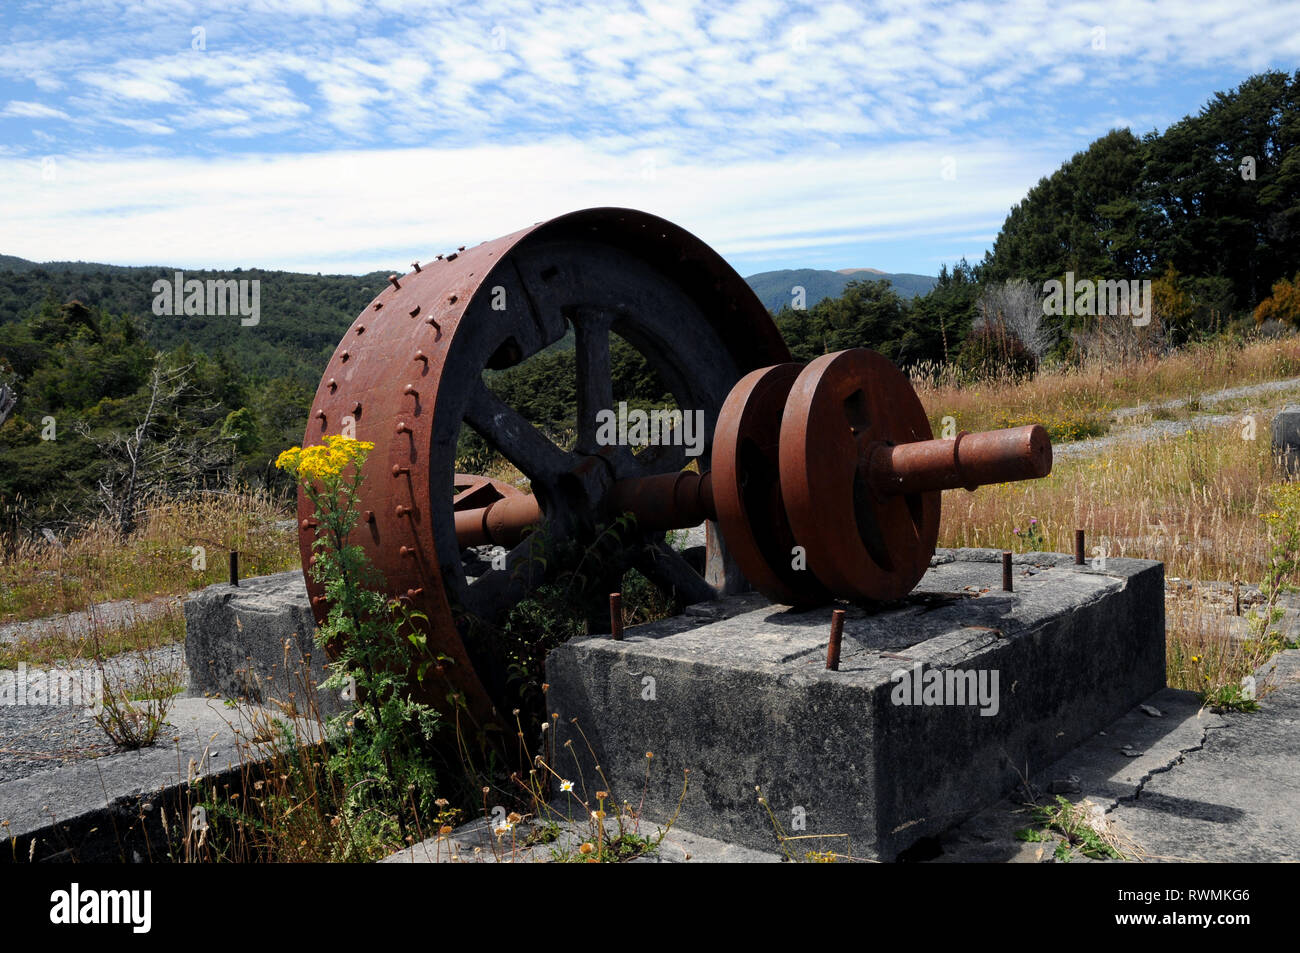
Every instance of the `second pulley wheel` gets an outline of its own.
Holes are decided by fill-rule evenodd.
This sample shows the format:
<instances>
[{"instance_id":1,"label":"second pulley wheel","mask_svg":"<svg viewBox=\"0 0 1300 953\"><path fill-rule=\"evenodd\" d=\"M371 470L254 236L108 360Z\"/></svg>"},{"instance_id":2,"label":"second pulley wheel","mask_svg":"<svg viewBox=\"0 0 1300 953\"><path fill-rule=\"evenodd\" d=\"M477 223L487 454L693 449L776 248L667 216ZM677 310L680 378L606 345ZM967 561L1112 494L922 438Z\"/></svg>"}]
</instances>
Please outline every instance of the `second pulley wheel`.
<instances>
[{"instance_id":1,"label":"second pulley wheel","mask_svg":"<svg viewBox=\"0 0 1300 953\"><path fill-rule=\"evenodd\" d=\"M714 441L712 491L719 527L731 554L749 583L776 603L799 606L824 602L829 594L803 563L785 510L780 481L779 450L782 415L790 392L804 365L786 363L750 372L735 385L720 411Z\"/></svg>"}]
</instances>

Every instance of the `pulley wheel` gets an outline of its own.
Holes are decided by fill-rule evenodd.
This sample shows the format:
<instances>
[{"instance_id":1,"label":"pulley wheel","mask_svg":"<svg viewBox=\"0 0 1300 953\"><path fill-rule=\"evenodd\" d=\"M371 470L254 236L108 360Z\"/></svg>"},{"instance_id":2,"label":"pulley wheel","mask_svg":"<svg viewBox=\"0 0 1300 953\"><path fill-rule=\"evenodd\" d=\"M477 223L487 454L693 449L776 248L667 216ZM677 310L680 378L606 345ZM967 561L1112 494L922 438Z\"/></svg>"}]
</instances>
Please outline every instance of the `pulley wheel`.
<instances>
[{"instance_id":1,"label":"pulley wheel","mask_svg":"<svg viewBox=\"0 0 1300 953\"><path fill-rule=\"evenodd\" d=\"M749 583L774 602L799 606L824 602L829 595L807 567L795 568L800 564L781 493L779 461L779 445L782 416L788 396L804 365L788 363L749 372L732 390L720 413L714 440L712 464L712 490L719 526L730 552Z\"/></svg>"},{"instance_id":2,"label":"pulley wheel","mask_svg":"<svg viewBox=\"0 0 1300 953\"><path fill-rule=\"evenodd\" d=\"M790 359L768 311L738 274L700 240L661 218L628 209L599 208L575 212L437 259L391 280L347 331L323 373L303 441L317 445L325 435L351 431L375 445L366 465L359 506L370 514L355 536L386 581L387 591L426 616L430 648L447 656L446 677L481 724L491 719L495 701L508 696L508 658L492 636L501 617L555 570L550 546L591 539L593 524L613 522L610 487L619 479L680 471L688 463L683 446L653 446L637 454L628 446L602 446L597 414L615 410L609 344L617 334L641 353L684 411L701 411L705 422L699 466L707 469L715 419L732 386L751 369ZM455 509L470 493L491 494L491 485L458 485L454 467L461 428L470 427L526 476L543 516L539 526L505 556L504 566L470 577L465 571L455 527ZM510 368L571 334L576 379L577 431L572 445L558 444L489 388L490 372ZM717 590L658 535L642 532L633 541L637 568L682 603L714 598ZM299 493L300 546L305 563L311 553L310 502ZM446 708L447 685L422 688L424 699ZM320 586L308 580L318 622L327 609Z\"/></svg>"},{"instance_id":3,"label":"pulley wheel","mask_svg":"<svg viewBox=\"0 0 1300 953\"><path fill-rule=\"evenodd\" d=\"M812 573L835 595L847 599L895 600L909 593L929 567L939 532L941 495L939 491L879 496L868 484L866 462L879 444L898 444L931 439L931 428L921 403L904 374L880 354L861 348L824 355L811 362L794 381L783 412L779 451L781 489L794 538L805 548Z\"/></svg>"}]
</instances>

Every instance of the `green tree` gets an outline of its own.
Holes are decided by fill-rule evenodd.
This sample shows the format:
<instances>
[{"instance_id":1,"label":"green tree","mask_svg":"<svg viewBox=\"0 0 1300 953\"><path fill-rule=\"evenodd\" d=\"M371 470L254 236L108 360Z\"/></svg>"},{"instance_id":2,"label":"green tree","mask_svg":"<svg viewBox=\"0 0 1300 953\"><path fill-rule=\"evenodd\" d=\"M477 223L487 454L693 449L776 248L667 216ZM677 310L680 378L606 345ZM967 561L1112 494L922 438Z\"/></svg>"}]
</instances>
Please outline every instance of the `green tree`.
<instances>
[{"instance_id":1,"label":"green tree","mask_svg":"<svg viewBox=\"0 0 1300 953\"><path fill-rule=\"evenodd\" d=\"M991 282L1022 278L1039 285L1071 271L1078 277L1100 274L1110 277L1133 276L1144 273L1152 266L1143 239L1147 212L1141 204L1140 189L1143 177L1143 145L1128 129L1111 131L1071 158L1050 176L1040 180L1010 212L983 264L983 278Z\"/></svg>"}]
</instances>

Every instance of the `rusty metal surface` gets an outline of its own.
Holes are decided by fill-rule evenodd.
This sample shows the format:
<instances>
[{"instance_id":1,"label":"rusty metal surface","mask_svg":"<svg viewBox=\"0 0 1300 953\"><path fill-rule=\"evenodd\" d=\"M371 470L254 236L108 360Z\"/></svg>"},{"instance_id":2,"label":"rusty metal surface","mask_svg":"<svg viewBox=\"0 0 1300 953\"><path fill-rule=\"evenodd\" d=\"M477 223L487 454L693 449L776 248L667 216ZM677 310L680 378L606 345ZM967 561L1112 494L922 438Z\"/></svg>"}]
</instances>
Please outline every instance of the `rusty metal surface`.
<instances>
[{"instance_id":1,"label":"rusty metal surface","mask_svg":"<svg viewBox=\"0 0 1300 953\"><path fill-rule=\"evenodd\" d=\"M1027 425L1022 427L973 433L960 433L952 440L932 440L894 446L880 445L871 454L869 478L873 489L880 495L920 493L962 487L971 489L988 484L1040 478L1051 472L1052 448L1046 429L1039 425Z\"/></svg>"},{"instance_id":2,"label":"rusty metal surface","mask_svg":"<svg viewBox=\"0 0 1300 953\"><path fill-rule=\"evenodd\" d=\"M838 671L840 663L842 640L843 624L845 616L845 609L835 609L832 613L831 627L827 650L826 669L832 671Z\"/></svg>"},{"instance_id":3,"label":"rusty metal surface","mask_svg":"<svg viewBox=\"0 0 1300 953\"><path fill-rule=\"evenodd\" d=\"M667 530L693 527L715 516L711 471L703 475L693 471L685 471L621 480L613 485L610 495L612 511L619 513L630 512L637 516L638 527L645 530L662 532Z\"/></svg>"},{"instance_id":4,"label":"rusty metal surface","mask_svg":"<svg viewBox=\"0 0 1300 953\"><path fill-rule=\"evenodd\" d=\"M906 377L883 356L861 347L816 358L798 376L787 400L780 433L780 479L787 512L795 539L805 548L810 569L832 593L843 598L897 599L910 592L929 566L939 531L940 495L938 491L880 496L871 490L867 474L872 453L881 442L899 444L932 439L925 411Z\"/></svg>"},{"instance_id":5,"label":"rusty metal surface","mask_svg":"<svg viewBox=\"0 0 1300 953\"><path fill-rule=\"evenodd\" d=\"M751 372L734 387L722 409L716 429L712 472L717 521L734 558L751 585L775 602L792 606L823 602L829 595L810 570L795 568L795 536L788 520L781 490L779 456L782 417L791 388L801 372L803 365L787 363Z\"/></svg>"},{"instance_id":6,"label":"rusty metal surface","mask_svg":"<svg viewBox=\"0 0 1300 953\"><path fill-rule=\"evenodd\" d=\"M514 497L523 495L519 489L508 483L473 474L455 473L452 480L453 496L453 510L458 512L487 506L496 501L508 497Z\"/></svg>"},{"instance_id":7,"label":"rusty metal surface","mask_svg":"<svg viewBox=\"0 0 1300 953\"><path fill-rule=\"evenodd\" d=\"M492 718L492 699L504 696L504 672L488 648L464 637L469 618L495 618L526 593L531 576L512 571L528 558L527 541L510 549L505 567L467 581L456 531L454 459L461 426L469 425L528 476L549 538L577 537L609 512L609 490L618 479L679 471L685 462L681 452L633 455L629 449L596 447L595 411L613 407L608 338L616 332L643 353L684 409L700 409L711 426L732 385L747 371L790 358L768 312L738 274L696 237L657 217L626 209L601 208L571 213L426 263L411 273L394 277L349 328L327 365L310 411L303 445L318 444L325 435L348 431L376 445L367 462L357 540L386 579L386 589L429 617L429 646L452 659L446 675L480 721ZM482 371L510 366L561 339L570 327L575 331L579 413L578 444L572 451L558 448L486 387ZM715 592L670 546L647 536L638 568L686 602L708 598ZM300 545L305 566L312 550L311 504L299 493ZM327 613L320 586L307 579L318 623ZM428 689L429 700L442 705L445 685ZM701 465L707 467L711 430Z\"/></svg>"}]
</instances>

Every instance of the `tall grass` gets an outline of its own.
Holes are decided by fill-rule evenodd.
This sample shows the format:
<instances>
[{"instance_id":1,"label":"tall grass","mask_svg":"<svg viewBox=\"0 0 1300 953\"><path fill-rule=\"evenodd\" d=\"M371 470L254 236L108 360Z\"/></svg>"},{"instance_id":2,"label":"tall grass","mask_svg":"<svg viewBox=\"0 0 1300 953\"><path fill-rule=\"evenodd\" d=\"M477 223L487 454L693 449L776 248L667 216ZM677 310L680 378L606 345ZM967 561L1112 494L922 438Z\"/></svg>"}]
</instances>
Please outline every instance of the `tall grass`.
<instances>
[{"instance_id":1,"label":"tall grass","mask_svg":"<svg viewBox=\"0 0 1300 953\"><path fill-rule=\"evenodd\" d=\"M92 603L126 598L145 601L161 596L182 594L227 578L229 550L239 551L241 574L249 576L281 571L300 565L297 535L292 529L276 529L274 523L293 517L287 503L260 489L238 488L223 492L207 492L190 498L150 501L144 509L137 531L123 539L107 520L99 520L59 541L11 536L0 538L0 622L16 621L83 609Z\"/></svg>"},{"instance_id":2,"label":"tall grass","mask_svg":"<svg viewBox=\"0 0 1300 953\"><path fill-rule=\"evenodd\" d=\"M924 365L912 369L911 377L936 432L942 430L942 417L953 416L959 429L977 431L1032 421L1044 424L1056 440L1085 438L1105 429L1110 414L1117 408L1197 396L1210 391L1300 375L1300 336L1237 343L1229 339L1190 345L1164 357L1120 364L1090 363L1081 366L1046 368L1029 381L1009 376L976 382L963 381L956 368Z\"/></svg>"},{"instance_id":3,"label":"tall grass","mask_svg":"<svg viewBox=\"0 0 1300 953\"><path fill-rule=\"evenodd\" d=\"M1074 529L1086 529L1090 556L1094 545L1102 547L1106 556L1156 559L1165 562L1167 575L1195 580L1261 580L1267 570L1271 543L1268 528L1260 518L1267 505L1267 487L1276 479L1266 428L1260 427L1258 440L1245 440L1236 426L1189 431L1181 435L1113 445L1102 456L1058 458L1048 478L987 486L973 493L957 489L945 493L940 545L1025 549L1015 530L1024 531L1030 518L1037 518L1046 550L1072 552Z\"/></svg>"},{"instance_id":4,"label":"tall grass","mask_svg":"<svg viewBox=\"0 0 1300 953\"><path fill-rule=\"evenodd\" d=\"M1272 508L1271 491L1278 481L1266 428L1260 426L1256 440L1243 439L1241 429L1234 425L1112 446L1103 454L1087 458L1062 458L1045 479L983 487L971 494L959 489L946 492L939 545L1026 550L1025 532L1032 517L1042 537L1032 548L1071 552L1075 528L1085 529L1089 556L1146 558L1164 562L1167 579L1178 578L1183 585L1166 587L1168 681L1171 686L1196 691L1209 703L1240 696L1239 683L1284 644L1280 637L1248 634L1241 620L1230 616L1229 600L1210 598L1204 583L1216 580L1261 584L1270 568L1276 538L1261 516ZM1300 580L1293 572L1283 582L1294 587Z\"/></svg>"}]
</instances>

